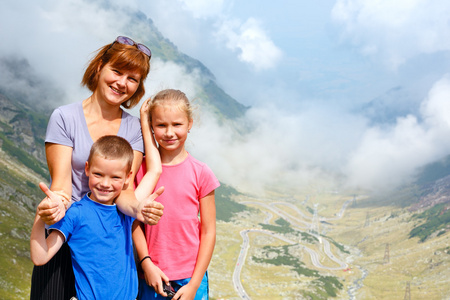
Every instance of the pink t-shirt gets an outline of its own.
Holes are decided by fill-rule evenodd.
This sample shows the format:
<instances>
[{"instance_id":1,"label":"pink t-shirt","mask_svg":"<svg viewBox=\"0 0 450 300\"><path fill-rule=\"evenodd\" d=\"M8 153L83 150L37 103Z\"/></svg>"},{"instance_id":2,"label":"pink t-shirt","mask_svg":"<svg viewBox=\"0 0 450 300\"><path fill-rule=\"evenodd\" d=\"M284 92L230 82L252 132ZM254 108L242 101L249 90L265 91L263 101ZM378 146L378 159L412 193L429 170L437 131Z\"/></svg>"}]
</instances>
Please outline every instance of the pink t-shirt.
<instances>
[{"instance_id":1,"label":"pink t-shirt","mask_svg":"<svg viewBox=\"0 0 450 300\"><path fill-rule=\"evenodd\" d=\"M164 193L155 200L164 205L164 213L157 225L152 226L146 225L145 232L149 254L154 264L158 266L171 280L183 279L192 277L198 253L200 240L199 201L218 187L220 183L208 166L189 155L182 163L175 165L163 165L162 173L155 189L161 186L165 187ZM136 179L138 183L145 173L145 164L143 164L137 174Z\"/></svg>"}]
</instances>

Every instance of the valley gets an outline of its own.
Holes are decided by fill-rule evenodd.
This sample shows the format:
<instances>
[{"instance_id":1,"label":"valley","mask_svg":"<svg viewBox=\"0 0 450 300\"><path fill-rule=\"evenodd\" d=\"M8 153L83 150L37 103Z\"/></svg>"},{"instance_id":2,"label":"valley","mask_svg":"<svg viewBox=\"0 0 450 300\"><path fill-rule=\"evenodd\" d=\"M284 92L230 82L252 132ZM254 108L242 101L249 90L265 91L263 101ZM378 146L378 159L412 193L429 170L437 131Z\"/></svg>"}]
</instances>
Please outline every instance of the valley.
<instances>
[{"instance_id":1,"label":"valley","mask_svg":"<svg viewBox=\"0 0 450 300\"><path fill-rule=\"evenodd\" d=\"M409 238L409 233L419 221L412 221L413 214L406 208L402 209L394 206L364 207L358 204L367 197L351 192L322 192L307 191L311 193L290 198L282 195L262 198L239 195L234 201L249 206L250 210L237 214L232 223L218 222L218 230L216 248L210 270L211 295L216 299L328 299L334 297L338 299L402 299L409 294L412 299L445 299L450 293L449 267L450 263L450 237L448 232L422 242L415 238Z\"/></svg>"}]
</instances>

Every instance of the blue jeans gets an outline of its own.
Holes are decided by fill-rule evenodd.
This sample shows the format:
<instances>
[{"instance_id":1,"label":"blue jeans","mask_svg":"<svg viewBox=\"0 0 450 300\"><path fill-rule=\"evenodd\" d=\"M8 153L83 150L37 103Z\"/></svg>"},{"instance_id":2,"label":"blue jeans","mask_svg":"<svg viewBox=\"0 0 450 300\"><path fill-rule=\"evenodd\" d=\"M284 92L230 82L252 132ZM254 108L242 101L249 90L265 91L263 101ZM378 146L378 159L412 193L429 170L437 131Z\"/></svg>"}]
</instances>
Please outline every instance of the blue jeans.
<instances>
[{"instance_id":1,"label":"blue jeans","mask_svg":"<svg viewBox=\"0 0 450 300\"><path fill-rule=\"evenodd\" d=\"M139 278L139 291L137 299L140 300L147 300L154 299L163 300L167 298L160 295L156 293L154 289L146 283L145 279ZM208 300L209 298L208 294L209 294L208 276L207 272L206 272L198 289L196 293L195 300ZM188 279L174 280L178 285L183 286L189 282L191 278L186 278Z\"/></svg>"}]
</instances>

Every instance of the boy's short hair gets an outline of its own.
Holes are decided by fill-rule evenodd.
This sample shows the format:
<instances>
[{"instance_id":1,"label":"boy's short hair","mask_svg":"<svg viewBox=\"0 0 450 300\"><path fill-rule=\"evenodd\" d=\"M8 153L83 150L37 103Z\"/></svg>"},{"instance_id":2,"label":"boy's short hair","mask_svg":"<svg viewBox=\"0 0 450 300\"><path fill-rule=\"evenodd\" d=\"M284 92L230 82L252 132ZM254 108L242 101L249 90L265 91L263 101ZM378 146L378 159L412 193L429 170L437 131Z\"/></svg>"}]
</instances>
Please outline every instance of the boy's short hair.
<instances>
[{"instance_id":1,"label":"boy's short hair","mask_svg":"<svg viewBox=\"0 0 450 300\"><path fill-rule=\"evenodd\" d=\"M133 150L131 146L127 140L121 137L114 135L107 135L100 138L92 145L89 156L88 160L88 164L91 165L92 159L94 155L98 155L106 159L121 159L125 160L127 164L127 168L126 172L128 173L131 171L132 165L134 158L134 154Z\"/></svg>"}]
</instances>

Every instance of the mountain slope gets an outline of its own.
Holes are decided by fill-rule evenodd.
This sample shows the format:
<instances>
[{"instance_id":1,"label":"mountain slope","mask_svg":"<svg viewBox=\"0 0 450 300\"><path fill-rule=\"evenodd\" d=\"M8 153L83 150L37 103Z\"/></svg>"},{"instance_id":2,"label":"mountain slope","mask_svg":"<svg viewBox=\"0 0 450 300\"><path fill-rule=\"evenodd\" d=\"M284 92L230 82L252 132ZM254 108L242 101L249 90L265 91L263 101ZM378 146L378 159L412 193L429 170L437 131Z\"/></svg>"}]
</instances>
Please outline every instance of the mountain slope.
<instances>
[{"instance_id":1,"label":"mountain slope","mask_svg":"<svg viewBox=\"0 0 450 300\"><path fill-rule=\"evenodd\" d=\"M45 131L51 110L61 104L60 99L64 98L64 92L37 74L25 59L14 57L0 57L0 68L11 81L22 85L5 85L0 81L0 236L2 240L0 244L0 299L29 299L32 264L29 258L29 236L37 203L44 197L37 185L39 181L48 182L49 177L45 161L44 145ZM183 66L190 72L197 71L202 79L198 98L215 112L217 118L223 122L229 122L244 115L247 108L228 95L218 86L212 73L200 62L180 52L171 42L164 38L154 26L151 20L138 13L133 20L136 24L130 28L142 27L145 37L142 41L151 45L155 56L167 61L171 61ZM244 210L246 206L238 205L230 199L235 191L223 186L217 193L218 220L230 220L234 213Z\"/></svg>"}]
</instances>

